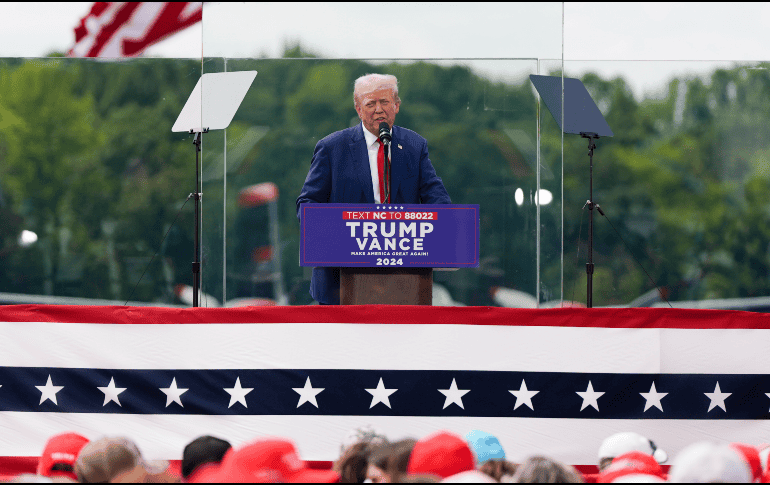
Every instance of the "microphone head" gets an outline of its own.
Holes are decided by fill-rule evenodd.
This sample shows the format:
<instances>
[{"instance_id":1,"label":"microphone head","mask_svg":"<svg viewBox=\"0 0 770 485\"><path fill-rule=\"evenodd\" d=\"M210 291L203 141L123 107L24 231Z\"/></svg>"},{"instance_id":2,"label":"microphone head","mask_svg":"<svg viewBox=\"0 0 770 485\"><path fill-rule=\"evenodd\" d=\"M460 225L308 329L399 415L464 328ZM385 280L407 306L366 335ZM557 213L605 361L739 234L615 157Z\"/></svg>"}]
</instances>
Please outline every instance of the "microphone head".
<instances>
[{"instance_id":1,"label":"microphone head","mask_svg":"<svg viewBox=\"0 0 770 485\"><path fill-rule=\"evenodd\" d=\"M379 126L379 137L383 143L389 143L391 140L390 128L387 122L381 122Z\"/></svg>"}]
</instances>

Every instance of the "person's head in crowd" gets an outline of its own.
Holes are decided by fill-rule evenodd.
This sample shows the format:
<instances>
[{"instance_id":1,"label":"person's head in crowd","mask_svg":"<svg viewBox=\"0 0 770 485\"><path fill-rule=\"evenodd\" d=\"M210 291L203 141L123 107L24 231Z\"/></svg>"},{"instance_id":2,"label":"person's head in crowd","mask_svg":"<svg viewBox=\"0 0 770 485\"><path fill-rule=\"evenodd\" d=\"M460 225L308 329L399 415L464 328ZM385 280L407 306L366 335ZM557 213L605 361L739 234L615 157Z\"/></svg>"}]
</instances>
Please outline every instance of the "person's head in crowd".
<instances>
[{"instance_id":1,"label":"person's head in crowd","mask_svg":"<svg viewBox=\"0 0 770 485\"><path fill-rule=\"evenodd\" d=\"M389 483L393 481L393 479L387 470L388 463L391 453L393 444L387 443L373 448L367 460L367 466L365 478L372 483Z\"/></svg>"},{"instance_id":2,"label":"person's head in crowd","mask_svg":"<svg viewBox=\"0 0 770 485\"><path fill-rule=\"evenodd\" d=\"M388 444L388 440L384 433L379 429L371 425L361 426L350 431L343 440L340 449L340 456L334 463L332 469L340 474L340 483L360 483L367 479L368 469L368 461L372 451L380 447Z\"/></svg>"},{"instance_id":3,"label":"person's head in crowd","mask_svg":"<svg viewBox=\"0 0 770 485\"><path fill-rule=\"evenodd\" d=\"M517 464L504 460L488 460L477 469L481 472L484 473L494 479L495 481L500 482L505 476L512 477L516 473L518 466Z\"/></svg>"},{"instance_id":4,"label":"person's head in crowd","mask_svg":"<svg viewBox=\"0 0 770 485\"><path fill-rule=\"evenodd\" d=\"M752 482L758 482L763 478L764 472L759 453L756 447L741 443L730 443L728 446L739 454L750 468L752 475Z\"/></svg>"},{"instance_id":5,"label":"person's head in crowd","mask_svg":"<svg viewBox=\"0 0 770 485\"><path fill-rule=\"evenodd\" d=\"M505 475L513 475L516 470L516 465L512 463L505 461L506 456L503 448L498 439L494 436L486 432L477 430L473 430L464 437L472 449L476 462L476 468L491 477L497 482Z\"/></svg>"},{"instance_id":6,"label":"person's head in crowd","mask_svg":"<svg viewBox=\"0 0 770 485\"><path fill-rule=\"evenodd\" d=\"M220 463L226 453L231 447L230 443L222 439L207 435L197 438L185 446L183 452L181 469L183 478L187 479L196 469L202 465L210 463Z\"/></svg>"},{"instance_id":7,"label":"person's head in crowd","mask_svg":"<svg viewBox=\"0 0 770 485\"><path fill-rule=\"evenodd\" d=\"M621 455L634 451L643 453L652 456L659 463L665 463L668 458L667 453L655 445L653 441L634 432L622 432L611 435L603 441L599 449L598 454L599 462L598 467L601 472L612 463L613 459Z\"/></svg>"},{"instance_id":8,"label":"person's head in crowd","mask_svg":"<svg viewBox=\"0 0 770 485\"><path fill-rule=\"evenodd\" d=\"M486 432L477 430L473 430L464 437L470 446L475 458L477 467L483 464L489 460L505 460L506 456L503 448L498 439L494 436Z\"/></svg>"},{"instance_id":9,"label":"person's head in crowd","mask_svg":"<svg viewBox=\"0 0 770 485\"><path fill-rule=\"evenodd\" d=\"M263 483L267 482L278 483L337 483L341 476L333 470L315 470L308 467L306 462L301 460L293 443L289 440L278 438L264 438L252 442L237 449L230 450L219 465L211 464L203 466L189 478L187 482L198 483Z\"/></svg>"},{"instance_id":10,"label":"person's head in crowd","mask_svg":"<svg viewBox=\"0 0 770 485\"><path fill-rule=\"evenodd\" d=\"M441 480L441 483L499 483L488 475L478 470L470 470L468 471L462 472L448 477Z\"/></svg>"},{"instance_id":11,"label":"person's head in crowd","mask_svg":"<svg viewBox=\"0 0 770 485\"><path fill-rule=\"evenodd\" d=\"M168 462L146 462L134 442L126 438L119 437L117 438L104 438L88 443L81 451L75 464L75 472L80 483L172 483L179 480L168 472Z\"/></svg>"},{"instance_id":12,"label":"person's head in crowd","mask_svg":"<svg viewBox=\"0 0 770 485\"><path fill-rule=\"evenodd\" d=\"M429 474L418 474L414 475L406 475L402 477L402 479L395 483L411 483L415 484L422 483L440 483L441 481L437 476Z\"/></svg>"},{"instance_id":13,"label":"person's head in crowd","mask_svg":"<svg viewBox=\"0 0 770 485\"><path fill-rule=\"evenodd\" d=\"M76 433L63 433L51 437L46 443L42 454L38 463L37 474L46 477L67 477L73 480L77 479L74 469L75 464L78 456L83 447L89 443L88 439Z\"/></svg>"},{"instance_id":14,"label":"person's head in crowd","mask_svg":"<svg viewBox=\"0 0 770 485\"><path fill-rule=\"evenodd\" d=\"M720 482L747 483L751 482L752 476L750 467L738 452L726 445L718 445L708 442L698 442L687 447L680 452L673 461L669 474L669 482L676 483L711 483Z\"/></svg>"},{"instance_id":15,"label":"person's head in crowd","mask_svg":"<svg viewBox=\"0 0 770 485\"><path fill-rule=\"evenodd\" d=\"M367 478L368 464L368 459L372 450L370 443L359 442L345 448L342 456L332 465L332 470L340 474L340 483L361 483Z\"/></svg>"},{"instance_id":16,"label":"person's head in crowd","mask_svg":"<svg viewBox=\"0 0 770 485\"><path fill-rule=\"evenodd\" d=\"M388 438L382 430L372 425L365 425L352 430L346 435L341 444L340 451L340 457L344 454L347 448L359 443L363 443L374 446L377 446L388 443Z\"/></svg>"},{"instance_id":17,"label":"person's head in crowd","mask_svg":"<svg viewBox=\"0 0 770 485\"><path fill-rule=\"evenodd\" d=\"M385 472L390 478L392 482L400 482L407 474L410 456L418 440L410 439L403 439L391 444L389 451L389 455Z\"/></svg>"},{"instance_id":18,"label":"person's head in crowd","mask_svg":"<svg viewBox=\"0 0 770 485\"><path fill-rule=\"evenodd\" d=\"M473 470L475 466L475 460L472 452L467 442L459 436L443 431L428 436L418 441L415 445L411 453L407 470L408 474L430 474L438 476L442 479L466 471Z\"/></svg>"},{"instance_id":19,"label":"person's head in crowd","mask_svg":"<svg viewBox=\"0 0 770 485\"><path fill-rule=\"evenodd\" d=\"M514 483L583 483L582 475L572 467L561 463L546 457L531 457L518 466L516 473L512 479Z\"/></svg>"},{"instance_id":20,"label":"person's head in crowd","mask_svg":"<svg viewBox=\"0 0 770 485\"><path fill-rule=\"evenodd\" d=\"M620 480L627 482L640 480L646 482L663 482L664 472L660 465L652 456L639 452L631 452L619 456L614 459L612 463L601 472L597 480L598 483L616 483Z\"/></svg>"}]
</instances>

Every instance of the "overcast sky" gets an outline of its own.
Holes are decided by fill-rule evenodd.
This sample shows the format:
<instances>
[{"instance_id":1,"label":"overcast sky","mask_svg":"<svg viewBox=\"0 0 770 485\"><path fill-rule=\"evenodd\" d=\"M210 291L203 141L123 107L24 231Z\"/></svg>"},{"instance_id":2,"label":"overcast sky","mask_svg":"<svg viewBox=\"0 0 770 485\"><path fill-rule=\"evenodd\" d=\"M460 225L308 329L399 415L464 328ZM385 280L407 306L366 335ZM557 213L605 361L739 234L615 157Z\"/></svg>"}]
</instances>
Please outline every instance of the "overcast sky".
<instances>
[{"instance_id":1,"label":"overcast sky","mask_svg":"<svg viewBox=\"0 0 770 485\"><path fill-rule=\"evenodd\" d=\"M638 96L661 89L671 77L712 71L714 67L770 59L768 28L770 24L770 3L631 3L492 3L488 4L438 3L397 4L375 3L338 4L325 2L305 4L289 3L208 3L204 5L204 21L148 49L146 56L181 57L220 56L228 57L279 56L285 44L298 41L323 58L561 58L563 49L567 74L579 75L590 69L606 76L624 75ZM65 51L74 43L73 29L90 8L91 3L0 3L0 57L38 57L55 50ZM484 66L507 64L484 62Z\"/></svg>"}]
</instances>

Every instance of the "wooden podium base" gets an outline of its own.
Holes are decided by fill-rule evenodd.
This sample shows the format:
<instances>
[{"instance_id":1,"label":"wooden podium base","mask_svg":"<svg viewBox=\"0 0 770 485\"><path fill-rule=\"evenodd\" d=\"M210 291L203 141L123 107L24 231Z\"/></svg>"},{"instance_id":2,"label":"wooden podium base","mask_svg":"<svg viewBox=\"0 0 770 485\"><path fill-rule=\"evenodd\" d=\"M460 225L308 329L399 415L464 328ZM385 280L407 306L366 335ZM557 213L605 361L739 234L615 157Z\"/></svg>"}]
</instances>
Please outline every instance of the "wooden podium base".
<instances>
[{"instance_id":1,"label":"wooden podium base","mask_svg":"<svg viewBox=\"0 0 770 485\"><path fill-rule=\"evenodd\" d=\"M397 305L432 305L432 268L388 268L370 267L356 268L340 268L340 305L380 304Z\"/></svg>"}]
</instances>

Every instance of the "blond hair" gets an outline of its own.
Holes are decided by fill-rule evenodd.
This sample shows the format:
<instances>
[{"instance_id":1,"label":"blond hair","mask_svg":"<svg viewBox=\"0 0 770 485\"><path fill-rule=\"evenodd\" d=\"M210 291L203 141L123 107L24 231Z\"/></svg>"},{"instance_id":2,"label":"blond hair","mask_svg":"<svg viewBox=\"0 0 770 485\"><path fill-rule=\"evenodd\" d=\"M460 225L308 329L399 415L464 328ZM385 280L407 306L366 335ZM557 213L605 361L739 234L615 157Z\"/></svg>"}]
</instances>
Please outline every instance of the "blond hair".
<instances>
[{"instance_id":1,"label":"blond hair","mask_svg":"<svg viewBox=\"0 0 770 485\"><path fill-rule=\"evenodd\" d=\"M396 77L392 75L374 74L367 74L360 77L354 82L354 106L358 108L360 99L366 94L381 89L389 89L392 91L394 99L397 103L400 103L400 99L398 95L398 82Z\"/></svg>"}]
</instances>

